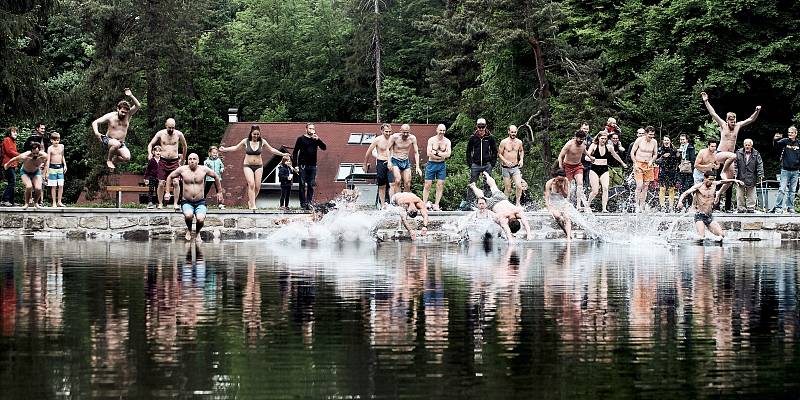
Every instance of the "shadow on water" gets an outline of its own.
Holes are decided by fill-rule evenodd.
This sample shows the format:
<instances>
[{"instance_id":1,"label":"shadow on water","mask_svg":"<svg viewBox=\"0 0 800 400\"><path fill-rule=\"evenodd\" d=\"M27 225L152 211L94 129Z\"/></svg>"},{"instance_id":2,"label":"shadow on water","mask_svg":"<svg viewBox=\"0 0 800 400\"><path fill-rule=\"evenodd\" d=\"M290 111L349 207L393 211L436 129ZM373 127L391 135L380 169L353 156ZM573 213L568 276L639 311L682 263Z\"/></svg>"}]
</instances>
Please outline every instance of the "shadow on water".
<instances>
[{"instance_id":1,"label":"shadow on water","mask_svg":"<svg viewBox=\"0 0 800 400\"><path fill-rule=\"evenodd\" d=\"M800 380L797 247L786 244L781 248L746 245L729 247L621 245L591 242L564 243L544 242L509 245L498 241L473 244L353 243L300 247L266 241L191 244L156 241L148 243L24 239L0 241L0 270L0 381L4 398L107 397L121 398L228 397L360 398L375 397L444 398L603 398L675 398L725 396L769 398L796 396Z\"/></svg>"}]
</instances>

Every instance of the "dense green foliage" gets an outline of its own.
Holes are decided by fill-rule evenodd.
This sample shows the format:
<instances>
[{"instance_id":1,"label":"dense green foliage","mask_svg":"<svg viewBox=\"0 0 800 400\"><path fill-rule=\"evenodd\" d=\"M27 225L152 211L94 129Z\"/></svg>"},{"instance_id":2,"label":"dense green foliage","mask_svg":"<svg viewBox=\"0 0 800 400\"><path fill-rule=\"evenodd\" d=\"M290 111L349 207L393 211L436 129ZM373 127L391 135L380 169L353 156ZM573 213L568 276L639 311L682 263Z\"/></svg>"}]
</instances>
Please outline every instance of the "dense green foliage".
<instances>
[{"instance_id":1,"label":"dense green foliage","mask_svg":"<svg viewBox=\"0 0 800 400\"><path fill-rule=\"evenodd\" d=\"M125 87L130 87L144 104L143 112L133 119L129 141L135 159L126 168L140 170L144 165L146 142L168 116L175 117L195 152L219 141L225 128L225 111L230 107L240 107L242 120L279 121L375 121L375 26L379 27L382 75L381 120L391 122L445 122L456 144L471 134L475 118L482 115L501 136L506 124L519 124L531 160L525 173L534 185L542 182L562 143L584 120L598 129L608 116L617 116L628 143L638 126L653 125L664 135L691 133L702 137L708 117L699 98L700 90L708 91L717 110L749 115L757 104L765 107L759 121L743 133L766 151L773 132L782 131L800 115L800 80L796 73L800 50L794 27L800 22L800 4L790 0L661 0L588 1L576 0L382 0L375 15L374 2L365 0L209 0L183 1L33 0L0 3L3 26L0 36L0 126L19 125L24 136L38 119L63 135L71 165L70 192L73 198L87 177L90 184L100 172L100 147L91 135L90 120L112 109Z\"/></svg>"}]
</instances>

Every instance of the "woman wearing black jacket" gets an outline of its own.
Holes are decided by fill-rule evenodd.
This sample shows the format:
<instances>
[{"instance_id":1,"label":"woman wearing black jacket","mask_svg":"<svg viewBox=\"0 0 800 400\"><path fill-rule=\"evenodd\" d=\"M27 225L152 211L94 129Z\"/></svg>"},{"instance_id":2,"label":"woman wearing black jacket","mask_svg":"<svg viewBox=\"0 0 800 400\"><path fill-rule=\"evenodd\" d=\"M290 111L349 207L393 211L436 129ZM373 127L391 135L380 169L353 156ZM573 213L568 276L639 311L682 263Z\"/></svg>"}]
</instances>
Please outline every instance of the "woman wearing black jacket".
<instances>
[{"instance_id":1,"label":"woman wearing black jacket","mask_svg":"<svg viewBox=\"0 0 800 400\"><path fill-rule=\"evenodd\" d=\"M678 187L680 194L692 187L694 183L692 174L696 157L696 150L692 140L685 134L681 134L679 137L680 145L678 149L678 154L680 154L680 162L678 166ZM686 207L690 206L692 201L692 196L686 196ZM675 205L679 207L683 205Z\"/></svg>"}]
</instances>

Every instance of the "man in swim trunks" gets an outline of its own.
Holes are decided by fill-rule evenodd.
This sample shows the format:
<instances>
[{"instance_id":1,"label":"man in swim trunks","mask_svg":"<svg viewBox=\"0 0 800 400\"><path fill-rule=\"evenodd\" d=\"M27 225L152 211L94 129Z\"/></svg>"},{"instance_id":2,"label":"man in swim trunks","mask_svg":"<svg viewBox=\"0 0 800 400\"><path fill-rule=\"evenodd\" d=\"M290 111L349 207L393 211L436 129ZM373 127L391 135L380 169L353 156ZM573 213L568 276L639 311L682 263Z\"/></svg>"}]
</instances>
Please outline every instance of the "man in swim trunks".
<instances>
[{"instance_id":1,"label":"man in swim trunks","mask_svg":"<svg viewBox=\"0 0 800 400\"><path fill-rule=\"evenodd\" d=\"M48 160L46 164L45 170L47 174L47 186L51 188L52 207L65 207L62 201L65 179L65 174L67 170L67 164L64 152L64 145L60 143L60 134L57 132L51 132L51 144L48 149Z\"/></svg>"},{"instance_id":2,"label":"man in swim trunks","mask_svg":"<svg viewBox=\"0 0 800 400\"><path fill-rule=\"evenodd\" d=\"M724 121L716 113L709 101L709 97L705 92L701 92L701 97L709 113L720 128L720 141L718 147L719 152L716 155L716 160L722 167L720 178L732 178L734 175L734 170L732 164L736 159L736 142L740 129L750 124L756 120L761 110L761 106L756 106L754 113L744 121L736 122L736 113L728 112ZM724 184L716 195L715 204L719 203L721 198L729 188L731 184ZM732 208L729 203L727 208Z\"/></svg>"},{"instance_id":3,"label":"man in swim trunks","mask_svg":"<svg viewBox=\"0 0 800 400\"><path fill-rule=\"evenodd\" d=\"M644 211L648 193L649 184L655 180L653 164L657 156L658 143L655 139L655 128L648 125L645 129L645 135L637 139L634 143L631 149L631 158L634 164L634 177L636 181L636 211L640 212Z\"/></svg>"},{"instance_id":4,"label":"man in swim trunks","mask_svg":"<svg viewBox=\"0 0 800 400\"><path fill-rule=\"evenodd\" d=\"M389 141L389 146L391 153L392 172L394 176L394 189L395 193L403 191L407 192L411 192L411 167L409 157L409 150L413 147L415 155L415 165L417 174L422 177L422 172L420 168L420 157L418 145L416 137L410 133L410 124L402 124L400 133L392 135ZM401 177L403 186L402 191L400 187Z\"/></svg>"},{"instance_id":5,"label":"man in swim trunks","mask_svg":"<svg viewBox=\"0 0 800 400\"><path fill-rule=\"evenodd\" d=\"M697 232L701 239L705 239L705 232L706 226L713 233L722 239L724 232L721 226L715 221L713 221L712 213L714 204L715 190L718 185L729 183L735 183L739 185L743 185L742 181L734 179L723 179L719 181L715 181L715 174L711 171L705 171L703 182L696 184L691 188L684 192L679 199L677 204L684 204L683 201L686 196L693 194L693 206L696 211L694 219Z\"/></svg>"},{"instance_id":6,"label":"man in swim trunks","mask_svg":"<svg viewBox=\"0 0 800 400\"><path fill-rule=\"evenodd\" d=\"M382 124L381 129L382 135L376 136L366 152L363 167L364 171L368 171L368 159L374 153L376 160L376 183L378 187L378 199L381 208L384 208L386 199L394 194L394 186L388 183L395 181L388 165L390 154L389 141L392 135L392 128L390 124ZM387 191L387 185L389 186Z\"/></svg>"},{"instance_id":7,"label":"man in swim trunks","mask_svg":"<svg viewBox=\"0 0 800 400\"><path fill-rule=\"evenodd\" d=\"M440 211L440 202L443 192L446 176L446 166L445 161L452 153L452 148L450 140L445 137L446 127L444 124L439 124L436 129L437 134L429 139L427 145L427 153L428 161L426 167L422 198L427 208L432 182L436 179L435 200L431 208L435 211Z\"/></svg>"},{"instance_id":8,"label":"man in swim trunks","mask_svg":"<svg viewBox=\"0 0 800 400\"><path fill-rule=\"evenodd\" d=\"M401 223L409 233L412 240L416 239L416 235L415 231L411 226L408 220L409 218L414 219L420 212L423 217L423 224L420 233L423 236L427 234L429 221L427 210L423 201L417 196L410 192L398 192L393 195L391 199L391 205L396 206L400 208L400 213Z\"/></svg>"},{"instance_id":9,"label":"man in swim trunks","mask_svg":"<svg viewBox=\"0 0 800 400\"><path fill-rule=\"evenodd\" d=\"M20 154L12 158L4 164L4 168L9 168L9 166L18 161L22 161L22 181L25 186L23 209L27 208L33 199L34 207L39 208L37 200L42 189L42 173L40 168L48 161L47 153L41 150L41 144L37 142L31 144L31 150Z\"/></svg>"},{"instance_id":10,"label":"man in swim trunks","mask_svg":"<svg viewBox=\"0 0 800 400\"><path fill-rule=\"evenodd\" d=\"M161 162L158 164L161 169L157 174L159 178L165 177L169 175L179 167L186 158L187 148L187 143L184 134L180 131L175 129L176 121L172 118L168 118L165 123L165 128L157 132L148 144L147 148L148 152L148 161L153 157L153 146L161 145ZM175 191L173 194L174 198L174 209L179 209L178 201L180 186L180 182L176 181L171 183ZM159 181L158 193L159 199L164 195L165 181ZM182 151L180 157L178 153L182 146Z\"/></svg>"},{"instance_id":11,"label":"man in swim trunks","mask_svg":"<svg viewBox=\"0 0 800 400\"><path fill-rule=\"evenodd\" d=\"M594 157L589 154L587 146L585 145L586 133L584 130L577 130L574 137L563 146L558 158L559 169L563 169L568 181L575 181L576 187L576 208L581 209L581 202L585 207L589 211L589 205L583 190L583 174L584 174L582 161L586 156L589 160L594 161Z\"/></svg>"},{"instance_id":12,"label":"man in swim trunks","mask_svg":"<svg viewBox=\"0 0 800 400\"><path fill-rule=\"evenodd\" d=\"M529 224L524 214L524 209L515 205L510 202L503 192L499 190L495 181L487 171L483 172L486 183L489 185L491 197L486 197L484 191L478 188L474 182L469 184L469 187L473 192L477 198L485 198L487 203L487 208L494 212L496 216L495 221L503 230L508 241L514 242L514 233L520 230L521 225L525 227L527 240L532 240L532 235Z\"/></svg>"},{"instance_id":13,"label":"man in swim trunks","mask_svg":"<svg viewBox=\"0 0 800 400\"><path fill-rule=\"evenodd\" d=\"M125 146L125 141L131 117L142 107L137 98L133 95L130 89L126 88L124 92L126 96L130 97L134 104L133 107L126 101L120 101L117 105L117 111L108 113L92 122L92 127L95 135L98 139L108 150L106 164L112 171L115 167L115 162L129 161L131 157L130 151ZM108 122L107 134L103 135L99 132L99 125Z\"/></svg>"},{"instance_id":14,"label":"man in swim trunks","mask_svg":"<svg viewBox=\"0 0 800 400\"><path fill-rule=\"evenodd\" d=\"M522 177L521 170L523 166L524 156L523 142L517 138L518 128L514 125L508 126L508 137L503 139L500 143L498 149L498 156L501 163L504 186L504 192L507 197L511 195L512 181L515 188L515 198L517 207L521 205L522 189Z\"/></svg>"},{"instance_id":15,"label":"man in swim trunks","mask_svg":"<svg viewBox=\"0 0 800 400\"><path fill-rule=\"evenodd\" d=\"M200 232L203 226L207 208L204 195L205 178L209 176L214 178L217 193L216 195L219 202L223 201L221 182L216 173L208 167L199 165L199 156L195 153L191 153L188 158L188 164L180 167L170 173L166 180L166 187L165 200L169 201L170 194L172 183L174 179L181 178L183 182L183 196L181 209L185 218L187 229L185 236L186 240L192 240L192 226L193 218L196 218L196 225L194 237L197 241L201 241Z\"/></svg>"}]
</instances>

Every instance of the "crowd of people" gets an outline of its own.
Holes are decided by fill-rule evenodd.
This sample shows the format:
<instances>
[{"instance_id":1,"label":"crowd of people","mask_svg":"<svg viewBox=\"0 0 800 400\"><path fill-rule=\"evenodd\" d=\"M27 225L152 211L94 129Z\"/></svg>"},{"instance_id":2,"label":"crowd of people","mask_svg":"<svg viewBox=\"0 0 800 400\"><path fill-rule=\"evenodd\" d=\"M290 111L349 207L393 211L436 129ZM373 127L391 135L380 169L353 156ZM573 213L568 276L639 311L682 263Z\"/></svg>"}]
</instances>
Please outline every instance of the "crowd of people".
<instances>
[{"instance_id":1,"label":"crowd of people","mask_svg":"<svg viewBox=\"0 0 800 400\"><path fill-rule=\"evenodd\" d=\"M678 146L673 145L672 138L662 134L660 146L653 126L641 127L629 150L621 141L622 133L614 117L592 138L589 123L584 123L564 145L558 156L558 173L544 186L545 205L569 235L570 223L564 208L573 197L576 209L591 213L594 199L600 197L599 212L608 212L610 188L626 185L625 170L632 165L634 212L643 212L652 208L648 201L650 190L657 189L658 210L672 212L694 205L699 232L706 226L714 232L711 213L713 209L734 210L731 199L724 200L732 185L736 184L736 211L756 212L756 186L764 180L764 161L748 137L737 151L736 143L741 130L756 120L761 110L760 105L749 118L739 122L730 111L723 120L710 104L708 95L703 92L700 98L720 130L720 139L707 139L706 147L698 152L690 136L681 133ZM288 209L290 189L294 178L298 177L301 208L312 209L317 168L317 150L326 150L326 145L317 134L313 123L306 124L306 130L297 140L291 154L272 147L262 135L258 125L252 125L248 136L233 146L212 146L203 165L196 153L188 154L186 137L176 127L176 120L169 118L148 144L145 179L149 189L148 208L163 208L162 200L172 198L172 208L183 211L190 231L192 220L197 219L195 232L199 232L207 209L205 199L212 188L216 189L219 208L224 208L221 177L225 167L219 153L245 151L243 170L247 185L248 207L255 210L264 168L263 151L282 157L277 173L281 188L280 209ZM423 228L427 228L427 210L439 211L447 173L447 162L453 151L444 123L437 126L435 135L427 139L425 172L421 168L420 145L409 124L400 125L400 132L394 133L391 124L383 124L365 153L364 168L367 172L370 158L374 157L380 207L388 201L404 210L402 220L404 226L414 235L405 217L420 211L424 217ZM467 143L466 162L470 169L470 178L461 209L480 209L475 218L494 218L510 240L522 225L530 232L522 207L526 199L528 186L522 176L526 153L516 125L507 126L507 136L498 143L488 129L486 119L479 118ZM43 184L51 188L52 207L61 207L67 162L58 131L47 134L45 124L38 124L19 153L16 148L17 128L9 128L2 144L2 162L7 183L0 205L13 206L18 168L25 188L23 208L43 206ZM124 89L127 100L119 101L115 110L93 121L91 125L95 135L105 149L105 164L111 170L132 158L125 142L131 117L142 107L130 89ZM776 133L772 144L781 156L780 187L774 211L792 213L795 191L800 173L800 147L797 141L797 129L793 126L788 129L788 138ZM411 192L412 171L425 179L421 198ZM491 175L499 161L504 188L502 192ZM476 186L482 178L483 188Z\"/></svg>"}]
</instances>

